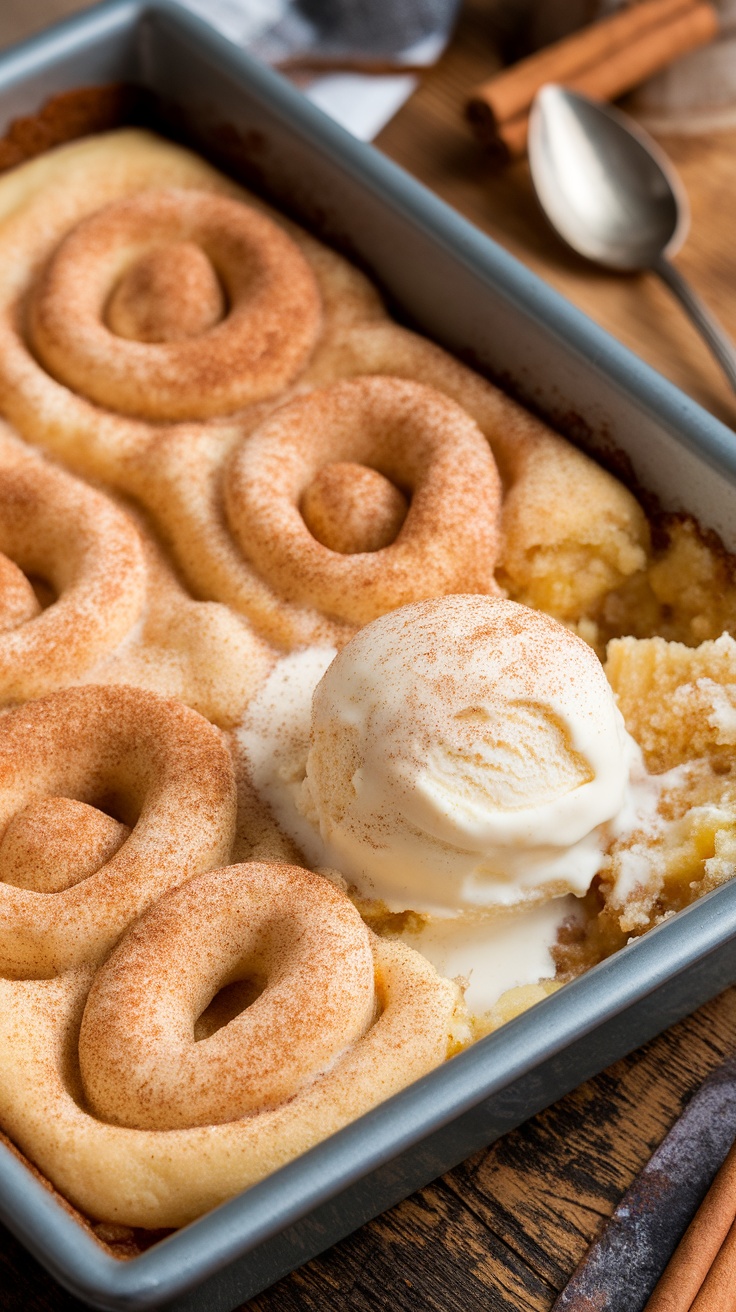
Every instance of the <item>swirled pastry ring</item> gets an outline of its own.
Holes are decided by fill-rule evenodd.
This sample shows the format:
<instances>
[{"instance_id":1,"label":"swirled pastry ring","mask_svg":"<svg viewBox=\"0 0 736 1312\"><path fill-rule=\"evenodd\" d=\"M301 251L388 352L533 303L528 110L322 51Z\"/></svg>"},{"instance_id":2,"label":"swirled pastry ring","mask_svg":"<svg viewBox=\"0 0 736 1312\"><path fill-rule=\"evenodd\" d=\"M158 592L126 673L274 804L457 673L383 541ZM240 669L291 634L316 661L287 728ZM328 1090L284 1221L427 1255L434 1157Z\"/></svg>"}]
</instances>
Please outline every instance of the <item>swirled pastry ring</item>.
<instances>
[{"instance_id":1,"label":"swirled pastry ring","mask_svg":"<svg viewBox=\"0 0 736 1312\"><path fill-rule=\"evenodd\" d=\"M19 977L44 977L103 957L130 922L163 891L228 858L235 827L235 787L229 754L219 731L197 713L172 700L126 687L88 687L69 689L12 710L3 716L0 756L0 972ZM38 849L46 852L47 861L38 865ZM120 817L109 816L104 807L111 804Z\"/></svg>"},{"instance_id":2,"label":"swirled pastry ring","mask_svg":"<svg viewBox=\"0 0 736 1312\"><path fill-rule=\"evenodd\" d=\"M129 931L95 975L87 967L47 980L0 980L0 1116L4 1128L68 1198L97 1220L147 1227L180 1226L260 1180L443 1062L454 1047L460 1009L458 985L438 975L430 963L400 941L375 937L345 894L325 879L298 867L263 863L206 871L158 900ZM228 982L253 973L263 992L242 1011L218 1012L219 1028L211 1022Z\"/></svg>"},{"instance_id":3,"label":"swirled pastry ring","mask_svg":"<svg viewBox=\"0 0 736 1312\"><path fill-rule=\"evenodd\" d=\"M291 1098L365 1034L374 1017L373 965L368 931L350 900L320 876L286 866L249 864L211 872L163 897L126 936L96 976L86 1005L79 1043L80 1069L89 1107L107 1123L157 1130L218 1124L256 1113ZM222 986L247 978L256 980L261 991L251 1005L206 1039L195 1040L195 1022Z\"/></svg>"},{"instance_id":4,"label":"swirled pastry ring","mask_svg":"<svg viewBox=\"0 0 736 1312\"><path fill-rule=\"evenodd\" d=\"M315 344L321 325L320 297L314 274L295 243L266 216L229 198L188 190L171 190L142 194L110 204L75 226L56 248L30 298L28 316L31 344L45 367L65 385L106 409L152 420L195 420L231 413L279 392L302 370Z\"/></svg>"},{"instance_id":5,"label":"swirled pastry ring","mask_svg":"<svg viewBox=\"0 0 736 1312\"><path fill-rule=\"evenodd\" d=\"M131 520L103 494L83 484L65 472L30 456L0 431L0 702L20 701L47 693L79 679L124 638L141 614L145 599L145 565L139 536ZM54 603L42 610L27 576L38 578L55 593Z\"/></svg>"},{"instance_id":6,"label":"swirled pastry ring","mask_svg":"<svg viewBox=\"0 0 736 1312\"><path fill-rule=\"evenodd\" d=\"M409 602L461 590L485 593L496 591L493 575L499 545L500 481L488 444L471 418L455 403L429 387L388 376L351 380L307 394L280 408L243 442L233 460L225 482L226 511L232 532L249 562L284 601L309 606L330 617L360 625ZM310 490L326 465L352 466L358 478L365 465L407 496L410 504L403 523L391 498L377 499L377 511L393 515L401 525L394 540L376 550L365 550L358 541L349 553L332 550L317 539L308 527Z\"/></svg>"}]
</instances>

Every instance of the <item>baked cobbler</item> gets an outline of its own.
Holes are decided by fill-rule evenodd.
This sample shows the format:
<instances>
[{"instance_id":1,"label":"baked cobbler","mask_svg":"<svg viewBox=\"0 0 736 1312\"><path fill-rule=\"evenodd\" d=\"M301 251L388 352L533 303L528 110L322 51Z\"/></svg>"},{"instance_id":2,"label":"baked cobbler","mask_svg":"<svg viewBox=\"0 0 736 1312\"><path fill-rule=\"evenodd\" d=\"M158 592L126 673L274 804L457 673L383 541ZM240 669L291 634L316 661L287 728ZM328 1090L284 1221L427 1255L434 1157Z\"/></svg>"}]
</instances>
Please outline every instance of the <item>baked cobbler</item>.
<instances>
[{"instance_id":1,"label":"baked cobbler","mask_svg":"<svg viewBox=\"0 0 736 1312\"><path fill-rule=\"evenodd\" d=\"M0 823L0 1128L72 1203L102 1226L177 1227L253 1183L735 873L733 762L736 731L736 593L732 560L688 519L651 522L626 486L487 381L389 316L374 286L351 264L187 150L141 130L121 130L56 148L0 178Z\"/></svg>"}]
</instances>

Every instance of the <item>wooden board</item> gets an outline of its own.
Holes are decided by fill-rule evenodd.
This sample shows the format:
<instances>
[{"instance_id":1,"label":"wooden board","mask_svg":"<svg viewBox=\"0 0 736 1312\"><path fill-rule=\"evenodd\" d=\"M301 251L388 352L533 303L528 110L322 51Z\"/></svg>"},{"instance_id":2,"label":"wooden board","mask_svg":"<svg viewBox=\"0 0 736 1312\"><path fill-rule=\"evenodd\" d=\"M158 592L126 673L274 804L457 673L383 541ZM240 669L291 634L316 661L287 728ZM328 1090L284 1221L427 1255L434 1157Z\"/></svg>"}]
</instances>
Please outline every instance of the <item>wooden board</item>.
<instances>
[{"instance_id":1,"label":"wooden board","mask_svg":"<svg viewBox=\"0 0 736 1312\"><path fill-rule=\"evenodd\" d=\"M249 1304L254 1312L546 1312L605 1218L702 1079L735 1044L736 988L456 1169L287 1278ZM377 144L626 343L725 420L736 424L736 406L710 358L668 294L649 276L620 278L596 271L566 252L549 231L536 209L525 163L499 174L492 171L464 125L462 107L468 88L492 71L498 62L487 4L471 0L450 51L380 138ZM664 142L680 169L691 197L694 229L678 263L736 336L736 255L731 236L736 199L735 130L706 138L675 138ZM70 1312L82 1305L59 1289L9 1234L0 1232L0 1308L9 1312ZM6 44L83 5L77 0L4 0L0 9L0 44Z\"/></svg>"}]
</instances>

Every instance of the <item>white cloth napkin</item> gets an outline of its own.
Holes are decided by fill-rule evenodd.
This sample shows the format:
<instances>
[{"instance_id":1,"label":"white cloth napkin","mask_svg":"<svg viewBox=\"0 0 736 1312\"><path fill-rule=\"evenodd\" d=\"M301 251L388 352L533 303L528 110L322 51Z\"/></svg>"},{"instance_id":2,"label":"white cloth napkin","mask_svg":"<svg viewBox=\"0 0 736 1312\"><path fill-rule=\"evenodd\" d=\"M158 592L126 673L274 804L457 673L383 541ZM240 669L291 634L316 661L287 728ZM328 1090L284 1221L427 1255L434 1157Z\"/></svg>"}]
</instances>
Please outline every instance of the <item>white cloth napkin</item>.
<instances>
[{"instance_id":1,"label":"white cloth napkin","mask_svg":"<svg viewBox=\"0 0 736 1312\"><path fill-rule=\"evenodd\" d=\"M365 74L350 72L332 72L311 77L306 83L300 78L300 86L306 96L355 136L363 140L372 140L395 114L416 88L418 80L413 73ZM216 27L233 42L246 48L261 37L288 12L291 0L178 0L185 6ZM444 42L440 40L415 53L417 63L432 64L443 50Z\"/></svg>"}]
</instances>

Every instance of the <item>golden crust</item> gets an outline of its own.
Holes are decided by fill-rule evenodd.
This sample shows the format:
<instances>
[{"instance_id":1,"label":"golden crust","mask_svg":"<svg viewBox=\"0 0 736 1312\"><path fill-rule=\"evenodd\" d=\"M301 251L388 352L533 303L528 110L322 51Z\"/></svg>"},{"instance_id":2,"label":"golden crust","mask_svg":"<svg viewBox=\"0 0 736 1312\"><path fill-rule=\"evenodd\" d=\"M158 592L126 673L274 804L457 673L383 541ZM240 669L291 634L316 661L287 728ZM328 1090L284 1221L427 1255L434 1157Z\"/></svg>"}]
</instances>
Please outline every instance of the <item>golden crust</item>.
<instances>
[{"instance_id":1,"label":"golden crust","mask_svg":"<svg viewBox=\"0 0 736 1312\"><path fill-rule=\"evenodd\" d=\"M185 591L141 517L36 454L0 424L0 705L14 704L76 683L129 684L178 698L220 725L234 724L273 661L270 652L245 621L217 603L196 601ZM47 604L42 609L28 578Z\"/></svg>"},{"instance_id":2,"label":"golden crust","mask_svg":"<svg viewBox=\"0 0 736 1312\"><path fill-rule=\"evenodd\" d=\"M271 640L286 646L317 638L344 641L356 621L330 600L297 616L281 607L281 592L243 556L243 536L227 517L235 495L231 482L256 428L295 394L370 373L428 385L458 404L488 439L505 487L501 551L485 552L479 567L486 577L497 567L497 581L515 598L575 624L646 560L646 523L634 499L612 478L447 353L391 323L369 283L349 265L194 156L143 132L125 131L69 145L23 167L0 183L0 404L21 433L81 471L133 495L149 510L189 585L203 598L225 602L253 620ZM259 357L263 386L254 386L249 351L230 352L225 339L261 305L258 277L231 289L232 249L242 227L264 258L264 287L272 287L277 311L266 352ZM234 307L216 323L202 268L192 273L187 243L204 252ZM162 225L156 239L184 253L181 283L155 268L161 251L143 240L144 220ZM151 341L149 282L172 301L159 309L158 341ZM174 327L200 311L200 292L209 307L195 336ZM120 312L119 300L128 304L125 335L114 337L107 320ZM357 620L382 612L378 585ZM291 354L273 372L267 361L285 350L285 325ZM471 550L473 516L455 537ZM139 288L140 314L131 319L130 288ZM292 568L287 591L291 598L300 573ZM298 289L298 313L283 300ZM446 591L458 586L454 579L439 584Z\"/></svg>"},{"instance_id":3,"label":"golden crust","mask_svg":"<svg viewBox=\"0 0 736 1312\"><path fill-rule=\"evenodd\" d=\"M129 922L165 890L228 858L234 836L236 797L231 760L221 733L202 717L177 702L133 689L90 687L62 691L4 713L0 738L0 830L5 836L0 852L9 862L10 883L0 864L0 969L4 974L25 977L50 975L105 956ZM52 892L37 890L31 869L18 881L17 844L8 846L8 825L41 799L71 797L101 812L110 798L120 818L132 831L110 852L86 826L77 834L82 857L75 881ZM58 838L53 823L48 831L48 847L58 844L61 861L69 859L68 820L64 813ZM90 843L102 863L90 862Z\"/></svg>"},{"instance_id":4,"label":"golden crust","mask_svg":"<svg viewBox=\"0 0 736 1312\"><path fill-rule=\"evenodd\" d=\"M75 1049L92 977L83 969L47 981L0 981L0 1119L21 1148L77 1206L96 1219L151 1228L183 1225L277 1169L441 1063L452 1049L458 999L457 987L440 977L422 957L401 943L377 939L366 930L372 958L368 978L377 1003L379 1017L345 1050L334 1049L335 1063L309 1081L290 1099L246 1117L219 1124L164 1130L136 1129L107 1123L87 1111ZM326 900L335 897L328 882L313 876Z\"/></svg>"}]
</instances>

